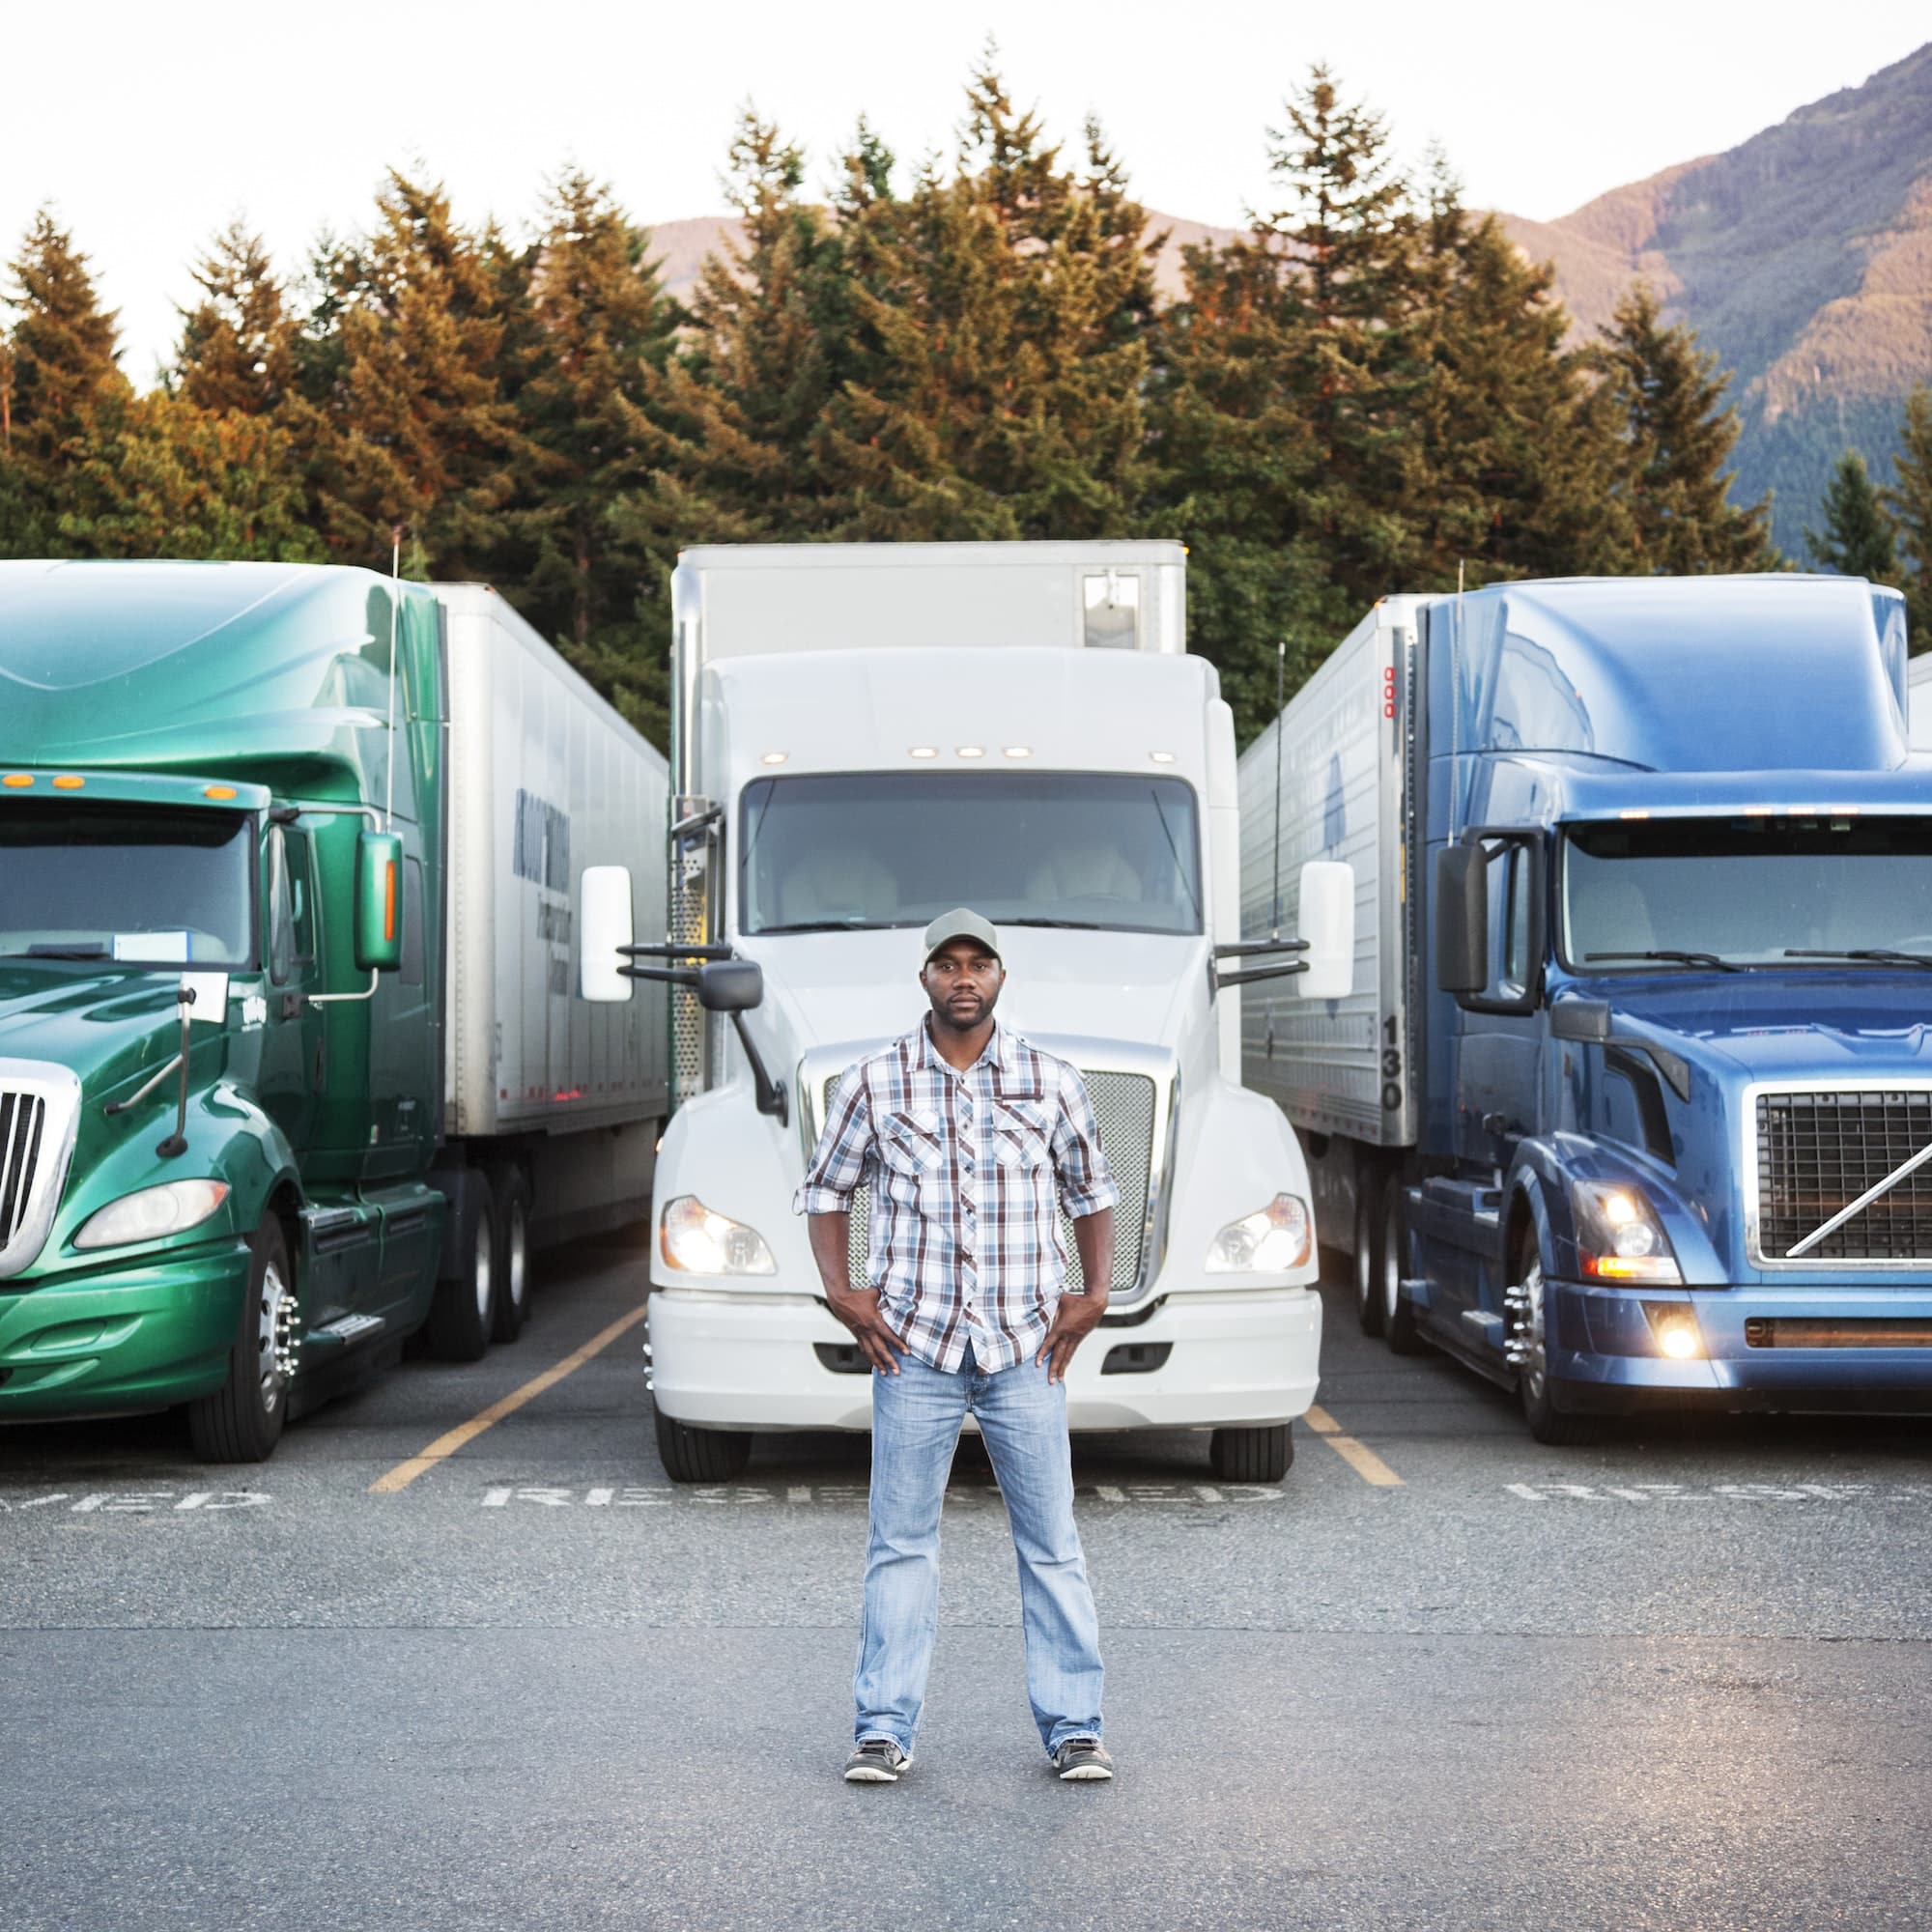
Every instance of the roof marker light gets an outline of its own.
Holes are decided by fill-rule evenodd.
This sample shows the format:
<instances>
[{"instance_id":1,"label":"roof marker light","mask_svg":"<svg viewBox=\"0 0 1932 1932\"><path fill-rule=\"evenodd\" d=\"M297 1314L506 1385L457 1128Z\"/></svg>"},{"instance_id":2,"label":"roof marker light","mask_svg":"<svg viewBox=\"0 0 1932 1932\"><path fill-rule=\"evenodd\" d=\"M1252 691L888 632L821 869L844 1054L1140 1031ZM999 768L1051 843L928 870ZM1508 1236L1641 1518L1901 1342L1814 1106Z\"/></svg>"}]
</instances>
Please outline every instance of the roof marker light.
<instances>
[{"instance_id":1,"label":"roof marker light","mask_svg":"<svg viewBox=\"0 0 1932 1932\"><path fill-rule=\"evenodd\" d=\"M224 785L210 785L204 789L204 796L213 800L233 800L238 795L235 787Z\"/></svg>"},{"instance_id":2,"label":"roof marker light","mask_svg":"<svg viewBox=\"0 0 1932 1932\"><path fill-rule=\"evenodd\" d=\"M931 746L914 746L909 749L909 755L918 759L929 759L934 758L938 755L937 749Z\"/></svg>"},{"instance_id":3,"label":"roof marker light","mask_svg":"<svg viewBox=\"0 0 1932 1932\"><path fill-rule=\"evenodd\" d=\"M17 789L30 787L36 782L32 774L20 773L8 773L0 781L5 787Z\"/></svg>"},{"instance_id":4,"label":"roof marker light","mask_svg":"<svg viewBox=\"0 0 1932 1932\"><path fill-rule=\"evenodd\" d=\"M787 762L788 753L781 751L771 751L761 755L760 763L765 766L778 766Z\"/></svg>"},{"instance_id":5,"label":"roof marker light","mask_svg":"<svg viewBox=\"0 0 1932 1932\"><path fill-rule=\"evenodd\" d=\"M1161 750L1152 750L1150 754L1152 761L1162 764L1170 764L1175 762L1175 755L1171 751Z\"/></svg>"},{"instance_id":6,"label":"roof marker light","mask_svg":"<svg viewBox=\"0 0 1932 1932\"><path fill-rule=\"evenodd\" d=\"M1619 817L1625 820L1646 820L1650 818L1651 812L1649 809L1641 808L1627 808L1620 810Z\"/></svg>"},{"instance_id":7,"label":"roof marker light","mask_svg":"<svg viewBox=\"0 0 1932 1932\"><path fill-rule=\"evenodd\" d=\"M85 779L75 775L58 775L53 778L52 784L55 789L71 790L84 788Z\"/></svg>"},{"instance_id":8,"label":"roof marker light","mask_svg":"<svg viewBox=\"0 0 1932 1932\"><path fill-rule=\"evenodd\" d=\"M1032 756L1032 747L1021 745L1005 747L1004 755L1010 759L1023 759Z\"/></svg>"},{"instance_id":9,"label":"roof marker light","mask_svg":"<svg viewBox=\"0 0 1932 1932\"><path fill-rule=\"evenodd\" d=\"M975 759L984 756L984 748L980 746L961 746L956 748L956 755L962 758Z\"/></svg>"}]
</instances>

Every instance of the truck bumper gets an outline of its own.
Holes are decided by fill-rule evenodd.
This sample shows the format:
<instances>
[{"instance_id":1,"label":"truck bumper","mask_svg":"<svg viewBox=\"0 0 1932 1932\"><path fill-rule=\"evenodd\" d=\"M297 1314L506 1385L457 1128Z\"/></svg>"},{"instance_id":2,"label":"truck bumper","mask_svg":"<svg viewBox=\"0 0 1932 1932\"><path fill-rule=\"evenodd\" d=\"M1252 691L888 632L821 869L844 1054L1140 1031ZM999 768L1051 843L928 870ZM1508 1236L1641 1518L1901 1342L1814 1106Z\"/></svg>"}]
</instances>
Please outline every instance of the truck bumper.
<instances>
[{"instance_id":1,"label":"truck bumper","mask_svg":"<svg viewBox=\"0 0 1932 1932\"><path fill-rule=\"evenodd\" d=\"M1611 1289L1573 1283L1551 1283L1546 1312L1550 1333L1549 1366L1566 1408L1612 1412L1660 1407L1831 1412L1932 1412L1932 1346L1883 1346L1886 1331L1905 1326L1932 1343L1932 1283L1902 1286L1743 1285L1724 1289ZM1643 1304L1690 1309L1701 1343L1702 1354L1682 1361L1664 1358Z\"/></svg>"},{"instance_id":2,"label":"truck bumper","mask_svg":"<svg viewBox=\"0 0 1932 1932\"><path fill-rule=\"evenodd\" d=\"M186 1254L154 1258L71 1282L56 1276L38 1286L10 1282L0 1293L0 1420L43 1419L166 1407L214 1391L225 1378L249 1271L249 1248L240 1239Z\"/></svg>"},{"instance_id":3,"label":"truck bumper","mask_svg":"<svg viewBox=\"0 0 1932 1932\"><path fill-rule=\"evenodd\" d=\"M1319 1297L1308 1289L1169 1295L1146 1320L1129 1326L1103 1326L1082 1344L1067 1376L1069 1428L1076 1431L1280 1424L1305 1412L1317 1390L1321 1313ZM871 1373L828 1368L818 1350L850 1361L852 1337L814 1297L656 1290L651 1293L649 1321L655 1401L665 1414L695 1426L745 1430L868 1430L871 1422Z\"/></svg>"}]
</instances>

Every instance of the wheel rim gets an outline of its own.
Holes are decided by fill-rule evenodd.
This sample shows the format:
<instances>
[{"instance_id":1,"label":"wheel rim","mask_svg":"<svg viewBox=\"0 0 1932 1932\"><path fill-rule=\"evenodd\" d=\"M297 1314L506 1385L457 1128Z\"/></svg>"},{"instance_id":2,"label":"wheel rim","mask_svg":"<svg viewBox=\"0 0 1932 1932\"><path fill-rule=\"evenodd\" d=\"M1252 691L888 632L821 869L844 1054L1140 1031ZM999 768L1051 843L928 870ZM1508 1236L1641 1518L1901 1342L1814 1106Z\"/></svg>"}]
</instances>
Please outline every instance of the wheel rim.
<instances>
[{"instance_id":1,"label":"wheel rim","mask_svg":"<svg viewBox=\"0 0 1932 1932\"><path fill-rule=\"evenodd\" d=\"M1525 1399L1532 1404L1540 1404L1544 1400L1548 1372L1547 1347L1544 1303L1544 1282L1539 1258L1531 1260L1522 1279L1518 1336L1521 1383Z\"/></svg>"},{"instance_id":2,"label":"wheel rim","mask_svg":"<svg viewBox=\"0 0 1932 1932\"><path fill-rule=\"evenodd\" d=\"M1399 1182L1391 1182L1388 1205L1384 1216L1383 1251L1381 1263L1383 1308L1385 1320L1392 1327L1399 1315L1404 1243L1404 1234Z\"/></svg>"},{"instance_id":3,"label":"wheel rim","mask_svg":"<svg viewBox=\"0 0 1932 1932\"><path fill-rule=\"evenodd\" d=\"M491 1243L486 1220L479 1220L472 1265L472 1283L478 1319L487 1321L491 1306L492 1271Z\"/></svg>"},{"instance_id":4,"label":"wheel rim","mask_svg":"<svg viewBox=\"0 0 1932 1932\"><path fill-rule=\"evenodd\" d=\"M298 1345L297 1302L278 1265L270 1261L264 1271L258 1297L258 1388L265 1412L273 1412L295 1372Z\"/></svg>"},{"instance_id":5,"label":"wheel rim","mask_svg":"<svg viewBox=\"0 0 1932 1932\"><path fill-rule=\"evenodd\" d=\"M522 1201L512 1201L509 1211L506 1266L506 1284L512 1306L520 1312L524 1309L526 1291L526 1217Z\"/></svg>"}]
</instances>

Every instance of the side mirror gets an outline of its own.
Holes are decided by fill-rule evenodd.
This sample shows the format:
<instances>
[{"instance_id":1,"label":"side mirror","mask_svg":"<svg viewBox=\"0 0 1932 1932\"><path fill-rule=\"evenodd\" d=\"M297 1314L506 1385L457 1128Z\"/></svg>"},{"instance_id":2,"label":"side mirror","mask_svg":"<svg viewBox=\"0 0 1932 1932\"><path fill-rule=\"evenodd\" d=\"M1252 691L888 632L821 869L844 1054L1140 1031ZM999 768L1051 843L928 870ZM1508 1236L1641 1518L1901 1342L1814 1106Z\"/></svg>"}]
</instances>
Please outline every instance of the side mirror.
<instances>
[{"instance_id":1,"label":"side mirror","mask_svg":"<svg viewBox=\"0 0 1932 1932\"><path fill-rule=\"evenodd\" d=\"M621 972L627 958L621 950L633 944L634 932L631 874L624 866L585 867L581 879L577 924L580 941L580 987L582 999L597 1003L625 1003L634 997L635 981Z\"/></svg>"},{"instance_id":2,"label":"side mirror","mask_svg":"<svg viewBox=\"0 0 1932 1932\"><path fill-rule=\"evenodd\" d=\"M391 972L399 967L402 954L403 927L402 877L403 850L401 836L390 833L364 832L357 838L354 934L355 964L362 971Z\"/></svg>"},{"instance_id":3,"label":"side mirror","mask_svg":"<svg viewBox=\"0 0 1932 1932\"><path fill-rule=\"evenodd\" d=\"M1296 922L1297 935L1304 943L1307 971L1294 978L1297 996L1311 1000L1337 1000L1352 992L1354 964L1355 883L1352 866L1337 861L1310 861L1300 867Z\"/></svg>"},{"instance_id":4,"label":"side mirror","mask_svg":"<svg viewBox=\"0 0 1932 1932\"><path fill-rule=\"evenodd\" d=\"M1450 993L1480 993L1489 984L1487 855L1479 844L1457 844L1444 849L1437 856L1435 879L1435 917L1436 986Z\"/></svg>"},{"instance_id":5,"label":"side mirror","mask_svg":"<svg viewBox=\"0 0 1932 1932\"><path fill-rule=\"evenodd\" d=\"M1549 1010L1549 1033L1553 1039L1584 1043L1605 1043L1611 1038L1612 1017L1610 1004L1605 1001L1568 996L1553 1002Z\"/></svg>"},{"instance_id":6,"label":"side mirror","mask_svg":"<svg viewBox=\"0 0 1932 1932\"><path fill-rule=\"evenodd\" d=\"M700 1006L707 1011L736 1013L755 1009L761 1004L763 995L762 970L756 961L743 959L705 962L697 970L696 995Z\"/></svg>"}]
</instances>

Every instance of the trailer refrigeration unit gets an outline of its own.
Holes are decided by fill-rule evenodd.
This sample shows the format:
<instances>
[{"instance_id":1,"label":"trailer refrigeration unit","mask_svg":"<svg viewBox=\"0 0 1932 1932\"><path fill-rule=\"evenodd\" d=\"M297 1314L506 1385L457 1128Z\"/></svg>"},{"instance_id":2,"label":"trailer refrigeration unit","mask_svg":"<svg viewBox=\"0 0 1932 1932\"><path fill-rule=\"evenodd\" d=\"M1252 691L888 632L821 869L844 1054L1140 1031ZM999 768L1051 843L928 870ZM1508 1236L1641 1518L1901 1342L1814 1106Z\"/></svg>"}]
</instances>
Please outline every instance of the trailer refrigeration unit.
<instances>
[{"instance_id":1,"label":"trailer refrigeration unit","mask_svg":"<svg viewBox=\"0 0 1932 1932\"><path fill-rule=\"evenodd\" d=\"M256 563L0 563L0 1420L186 1406L197 1450L215 1461L268 1456L287 1416L394 1355L419 1326L443 1357L469 1360L523 1323L531 1244L642 1213L666 1092L661 998L623 1012L590 1008L573 991L572 895L585 864L626 863L659 883L667 764L487 587L404 585L359 570Z\"/></svg>"},{"instance_id":2,"label":"trailer refrigeration unit","mask_svg":"<svg viewBox=\"0 0 1932 1932\"><path fill-rule=\"evenodd\" d=\"M740 1467L759 1429L870 1427L868 1367L822 1301L804 1224L790 1207L834 1085L850 1065L923 1020L920 934L932 916L965 902L1000 926L1009 975L1002 1019L1084 1071L1122 1190L1110 1313L1068 1375L1070 1425L1079 1431L1162 1425L1211 1428L1214 1465L1229 1477L1278 1478L1316 1385L1320 1311L1304 1160L1285 1119L1238 1085L1238 984L1277 973L1322 996L1346 990L1350 892L1341 868L1321 864L1300 884L1306 943L1239 943L1234 733L1211 666L1183 652L1184 552L1169 543L716 547L685 552L673 577L673 813L668 937L620 956L673 979L673 1113L659 1158L650 1326L659 1451L674 1479L717 1479ZM631 939L631 881L590 874L582 918L586 991L622 998L618 947ZM853 1214L853 1279L867 1278L866 1189ZM886 1159L915 1157L888 1135Z\"/></svg>"},{"instance_id":3,"label":"trailer refrigeration unit","mask_svg":"<svg viewBox=\"0 0 1932 1932\"><path fill-rule=\"evenodd\" d=\"M1267 929L1275 867L1321 854L1353 864L1358 896L1356 992L1323 1007L1252 995L1244 1011L1244 1071L1308 1137L1317 1211L1335 1244L1352 1251L1361 1324L1404 1352L1425 1338L1519 1394L1539 1439L1571 1440L1599 1413L1665 1406L1811 1410L1924 1408L1932 1393L1932 768L1907 749L1905 623L1899 595L1854 580L1787 577L1516 582L1459 597L1389 597L1369 612L1241 760L1245 927Z\"/></svg>"}]
</instances>

